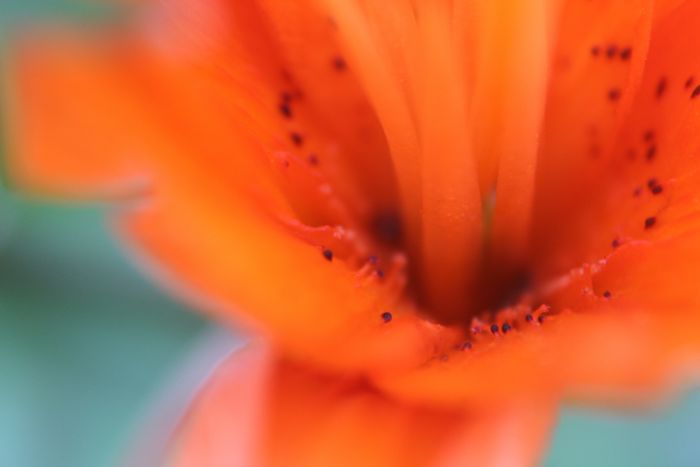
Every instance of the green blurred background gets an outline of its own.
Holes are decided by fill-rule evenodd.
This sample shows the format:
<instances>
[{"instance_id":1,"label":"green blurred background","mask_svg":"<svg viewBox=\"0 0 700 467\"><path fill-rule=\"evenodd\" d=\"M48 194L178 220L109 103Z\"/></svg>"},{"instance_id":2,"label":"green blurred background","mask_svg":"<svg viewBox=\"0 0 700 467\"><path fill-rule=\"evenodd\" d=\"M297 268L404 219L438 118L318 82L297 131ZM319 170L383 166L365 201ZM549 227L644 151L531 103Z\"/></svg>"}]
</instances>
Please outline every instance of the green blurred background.
<instances>
[{"instance_id":1,"label":"green blurred background","mask_svg":"<svg viewBox=\"0 0 700 467\"><path fill-rule=\"evenodd\" d=\"M171 408L166 401L183 399L183 391L172 393L181 381L195 381L214 360L237 342L235 337L223 337L201 318L154 287L127 262L109 228L104 207L67 205L31 199L0 188L0 467L95 467L120 465L126 452L139 451L135 439ZM700 391L691 391L669 407L635 414L564 408L545 464L549 466L700 466ZM8 30L39 22L100 20L110 13L92 3L39 0L0 0L0 45Z\"/></svg>"}]
</instances>

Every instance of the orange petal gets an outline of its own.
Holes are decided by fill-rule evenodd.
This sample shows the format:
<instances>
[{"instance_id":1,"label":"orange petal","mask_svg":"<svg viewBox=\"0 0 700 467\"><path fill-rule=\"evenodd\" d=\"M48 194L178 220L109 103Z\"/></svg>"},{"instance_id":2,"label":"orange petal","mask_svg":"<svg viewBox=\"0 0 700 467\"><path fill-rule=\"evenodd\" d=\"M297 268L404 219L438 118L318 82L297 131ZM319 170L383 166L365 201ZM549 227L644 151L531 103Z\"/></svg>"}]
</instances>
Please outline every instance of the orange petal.
<instances>
[{"instance_id":1,"label":"orange petal","mask_svg":"<svg viewBox=\"0 0 700 467\"><path fill-rule=\"evenodd\" d=\"M560 279L544 287L540 296L548 306L531 315L533 319L514 318L496 323L508 322L513 329L507 333L473 335L471 349L453 351L407 374L386 376L377 383L394 394L436 404L495 403L514 397L533 397L544 394L570 396L630 402L644 400L697 375L700 353L700 300L695 284L700 253L699 230L686 235L653 242L635 242L622 246L600 262L575 269Z\"/></svg>"},{"instance_id":2,"label":"orange petal","mask_svg":"<svg viewBox=\"0 0 700 467\"><path fill-rule=\"evenodd\" d=\"M312 119L317 130L327 135L334 142L320 149L319 157L328 158L338 165L339 176L332 178L334 185L345 191L362 192L380 208L389 209L396 206L395 182L383 131L358 82L347 57L343 56L336 35L337 26L328 16L314 7L314 2L282 2L275 0L259 0L260 8L270 26L270 33L278 47L284 69L289 72L295 85L304 93L299 109Z\"/></svg>"},{"instance_id":3,"label":"orange petal","mask_svg":"<svg viewBox=\"0 0 700 467\"><path fill-rule=\"evenodd\" d=\"M546 249L551 241L562 242L556 234L542 238L551 224L552 231L566 228L551 220L568 217L586 202L586 195L601 184L599 178L606 169L601 160L615 141L620 125L628 115L639 85L646 58L653 16L652 2L646 0L607 2L566 2L562 12L554 55L538 162L534 242ZM539 259L547 254L539 251L533 256Z\"/></svg>"},{"instance_id":4,"label":"orange petal","mask_svg":"<svg viewBox=\"0 0 700 467\"><path fill-rule=\"evenodd\" d=\"M134 158L144 152L157 151L160 138L153 136L158 132L146 116L151 110L147 102L139 101L133 93L133 76L125 72L135 63L132 46L127 42L98 41L93 47L85 48L84 37L76 39L61 35L61 42L33 39L14 52L16 58L11 65L13 92L11 98L10 167L14 179L25 188L71 196L123 194L143 188L145 175Z\"/></svg>"},{"instance_id":5,"label":"orange petal","mask_svg":"<svg viewBox=\"0 0 700 467\"><path fill-rule=\"evenodd\" d=\"M627 2L612 2L598 18L606 27L590 30L590 37L564 28L560 46L568 68L559 71L552 89L548 141L542 161L540 212L536 224L537 252L533 266L536 300L549 306L544 323L524 321L523 314L512 315L514 332L477 337L471 351L453 351L409 374L385 376L379 384L396 393L437 403L499 400L517 394L560 393L579 396L631 394L647 396L687 376L700 361L700 296L695 285L700 260L700 212L697 201L697 188L700 184L700 140L697 136L700 87L693 98L700 74L700 57L687 54L684 44L700 42L700 4L689 1L674 9L667 5L654 17L643 7L626 16L613 13L630 7ZM616 82L627 82L632 95L611 107L603 91ZM599 10L601 4L570 3L568 8L577 12L572 18ZM592 157L586 141L600 143L601 152ZM628 45L632 51L627 59L620 55ZM602 41L601 30L616 35ZM616 47L610 59L606 48L612 43ZM504 313L497 324L507 323L508 313ZM610 27L609 21L621 21L620 27ZM580 42L567 43L567 33ZM594 54L590 46L601 46ZM588 131L595 122L597 132Z\"/></svg>"},{"instance_id":6,"label":"orange petal","mask_svg":"<svg viewBox=\"0 0 700 467\"><path fill-rule=\"evenodd\" d=\"M379 368L412 365L434 351L446 330L417 318L413 308L397 301L404 282L401 261L389 259L375 267L367 261L371 252L355 251L351 231L338 240L327 226L315 231L281 220L296 216L321 221L343 215L334 197L325 193L324 174L312 169L288 138L290 129L278 109L278 89L283 89L273 59L255 52L252 46L271 47L256 31L261 19L251 2L236 3L234 12L215 2L212 9L182 11L186 1L160 13L161 29L149 29L155 40L148 44L135 32L131 42L116 40L116 49L69 44L60 40L43 55L42 46L21 55L17 68L20 72L25 118L20 117L16 172L28 185L66 194L85 194L100 188L106 178L120 175L114 164L133 164L152 184L143 208L123 217L124 231L151 257L170 270L168 277L189 284L181 288L204 298L226 320L252 316L255 324L309 358L329 364ZM65 89L81 89L90 100L75 102ZM229 68L249 60L258 61L252 69ZM324 259L323 250L334 247L334 261ZM394 314L390 326L381 318L384 311ZM251 42L233 41L239 33ZM90 112L91 105L98 109L97 117ZM381 267L386 276L383 281L377 269ZM45 139L30 138L34 131ZM357 264L367 266L357 274Z\"/></svg>"},{"instance_id":7,"label":"orange petal","mask_svg":"<svg viewBox=\"0 0 700 467\"><path fill-rule=\"evenodd\" d=\"M123 231L143 253L156 261L153 265L160 278L176 293L193 292L202 306L224 319L238 323L241 317L253 318L254 324L299 355L310 360L337 367L350 365L356 368L397 368L415 365L442 346L452 345L451 331L418 317L414 308L398 299L405 281L402 261L388 259L383 277L379 276L372 260L357 254L352 238L340 231L328 237L323 229L301 231L270 216L265 206L246 196L236 196L237 192L226 184L209 179L206 190L202 190L200 180L207 180L208 170L193 163L189 167L165 164L159 168L158 179L160 183L149 201L127 212L120 222ZM392 314L391 323L381 318L384 311ZM358 262L365 265L358 271L352 264ZM252 147L241 145L242 150L255 151ZM349 258L339 254L344 250L350 252ZM333 253L332 257L323 253L327 250Z\"/></svg>"},{"instance_id":8,"label":"orange petal","mask_svg":"<svg viewBox=\"0 0 700 467\"><path fill-rule=\"evenodd\" d=\"M541 454L545 437L551 426L553 413L549 404L504 405L467 412L430 409L397 403L373 391L360 381L320 374L283 362L258 358L253 348L235 355L222 365L189 414L176 441L174 457L176 466L261 465L306 466L439 466L534 465Z\"/></svg>"},{"instance_id":9,"label":"orange petal","mask_svg":"<svg viewBox=\"0 0 700 467\"><path fill-rule=\"evenodd\" d=\"M684 91L684 83L700 64L696 57L684 53L683 44L698 40L697 24L698 4L686 1L681 8L671 2L658 2L653 11L649 2L641 2L637 9L627 2L610 2L601 13L598 4L570 3L571 17L566 14L558 52L559 56L550 93L538 179L538 210L535 221L536 268L544 275L561 273L576 263L596 260L609 252L612 241L639 237L645 218L653 215L665 201L665 196L651 196L645 185L652 178L674 177L690 167L671 166L676 155L690 164L697 139L689 132L680 140L674 140L675 133L683 128L693 128L697 123L690 114L693 104L688 98L693 89ZM601 25L583 32L565 26L570 22L580 26L579 17L595 12ZM610 90L620 90L619 100L610 100ZM651 162L662 150L668 157ZM550 222L565 217L568 222ZM661 146L667 142L678 147ZM617 14L628 10L631 14Z\"/></svg>"},{"instance_id":10,"label":"orange petal","mask_svg":"<svg viewBox=\"0 0 700 467\"><path fill-rule=\"evenodd\" d=\"M136 10L131 29L107 28L82 34L61 32L33 38L20 48L11 64L13 93L18 95L12 113L15 150L14 171L22 184L45 191L78 196L106 190L135 171L140 180L142 167L134 162L164 151L155 149L164 137L179 142L194 135L224 145L209 150L224 154L226 139L213 139L212 122L219 128L232 121L244 125L270 150L288 150L323 173L363 222L369 223L376 214L395 209L395 189L383 135L350 70L333 65L338 58L328 20L307 7L291 17L283 15L288 7L282 4L263 9L258 2L194 2L183 0ZM206 99L225 99L225 109ZM65 89L79 90L80 100ZM290 139L299 135L302 142L295 145ZM304 202L304 197L296 194L297 204ZM178 92L183 85L189 90L183 95ZM300 207L308 213L313 203ZM197 87L191 83L196 72Z\"/></svg>"}]
</instances>

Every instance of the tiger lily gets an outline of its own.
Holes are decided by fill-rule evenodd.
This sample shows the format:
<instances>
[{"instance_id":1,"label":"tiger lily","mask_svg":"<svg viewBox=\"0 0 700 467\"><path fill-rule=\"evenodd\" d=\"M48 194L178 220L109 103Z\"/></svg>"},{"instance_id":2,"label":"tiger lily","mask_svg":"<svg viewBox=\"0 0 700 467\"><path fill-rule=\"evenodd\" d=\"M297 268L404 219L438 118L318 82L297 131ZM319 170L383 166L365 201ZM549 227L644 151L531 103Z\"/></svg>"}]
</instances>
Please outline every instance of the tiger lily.
<instances>
[{"instance_id":1,"label":"tiger lily","mask_svg":"<svg viewBox=\"0 0 700 467\"><path fill-rule=\"evenodd\" d=\"M179 466L253 465L318 466L530 465L539 462L561 400L628 404L648 401L697 374L700 352L700 150L700 54L688 45L700 42L700 0L398 0L390 3L371 0L173 0L137 3L125 20L103 28L36 33L16 42L9 63L10 174L17 188L44 195L104 201L117 208L109 214L127 250L152 278L221 323L247 329L255 339L221 365L192 406L171 444L170 461Z\"/></svg>"}]
</instances>

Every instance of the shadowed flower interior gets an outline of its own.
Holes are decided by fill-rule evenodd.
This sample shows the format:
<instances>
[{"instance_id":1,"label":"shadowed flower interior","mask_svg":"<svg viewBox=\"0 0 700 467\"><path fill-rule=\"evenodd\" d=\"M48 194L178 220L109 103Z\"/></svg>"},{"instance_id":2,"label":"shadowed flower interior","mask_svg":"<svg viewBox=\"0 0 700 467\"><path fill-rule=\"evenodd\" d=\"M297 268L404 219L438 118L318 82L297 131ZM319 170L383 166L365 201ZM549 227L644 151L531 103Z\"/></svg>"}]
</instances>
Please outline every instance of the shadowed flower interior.
<instances>
[{"instance_id":1,"label":"shadowed flower interior","mask_svg":"<svg viewBox=\"0 0 700 467\"><path fill-rule=\"evenodd\" d=\"M700 337L700 295L695 284L700 262L700 137L700 56L687 46L700 42L700 1L632 0L396 1L389 6L373 1L179 0L137 9L138 28L117 26L89 43L81 33L25 42L14 60L15 112L13 174L21 185L43 193L108 199L119 206L113 218L140 261L167 285L222 320L248 325L269 337L287 358L317 367L361 375L368 386L404 400L451 406L544 395L613 396L623 389L645 394L697 364Z\"/></svg>"}]
</instances>

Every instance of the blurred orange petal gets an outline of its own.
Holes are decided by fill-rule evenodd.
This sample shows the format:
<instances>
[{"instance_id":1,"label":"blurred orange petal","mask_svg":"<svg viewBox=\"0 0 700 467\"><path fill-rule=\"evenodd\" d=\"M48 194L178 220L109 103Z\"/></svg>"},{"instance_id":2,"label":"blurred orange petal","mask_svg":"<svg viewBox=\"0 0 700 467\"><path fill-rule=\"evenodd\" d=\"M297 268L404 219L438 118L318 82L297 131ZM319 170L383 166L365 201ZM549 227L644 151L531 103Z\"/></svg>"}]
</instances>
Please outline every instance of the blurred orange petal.
<instances>
[{"instance_id":1,"label":"blurred orange petal","mask_svg":"<svg viewBox=\"0 0 700 467\"><path fill-rule=\"evenodd\" d=\"M376 267L366 266L361 274L354 268L370 260L353 231L336 228L306 228L292 218L300 212L312 217L343 217L335 196L322 193L330 178L291 152L292 143L270 135L284 124L272 88L275 78L259 91L271 98L262 103L255 94L264 75L253 69L248 76L237 71L233 84L212 64L221 58L220 38L212 44L185 38L176 58L168 56L172 42L164 52L151 44L137 48L137 34L132 30L117 46L95 42L61 40L29 43L17 53L18 82L21 101L15 135L19 157L13 159L13 174L24 186L55 194L85 195L105 188L106 178L125 179L115 167L130 167L129 175L138 175L146 202L136 204L123 219L123 228L134 244L168 267L166 281L174 280L226 318L255 310L256 320L264 322L264 329L306 358L332 365L376 368L413 366L432 352L444 330L415 316L411 305L396 305L404 275L402 259L392 260L378 278ZM237 24L237 33L247 32L256 10L248 3L240 3L234 10L245 15ZM388 328L380 315L389 308L396 318ZM249 49L237 50L226 47L225 51L251 58ZM83 100L77 101L64 89L80 89ZM208 20L191 12L182 19ZM276 144L280 151L270 155L266 148ZM217 174L203 191L200 183ZM333 162L322 158L320 163L333 169ZM348 341L340 348L336 345L340 336ZM326 259L324 251L333 252L333 261ZM298 264L306 264L303 274L298 274ZM215 24L205 23L211 31L218 31ZM310 185L304 198L298 191Z\"/></svg>"},{"instance_id":2,"label":"blurred orange petal","mask_svg":"<svg viewBox=\"0 0 700 467\"><path fill-rule=\"evenodd\" d=\"M103 43L95 47L85 47L84 39L66 39L59 42L42 41L39 45L33 39L14 52L15 58L12 81L15 93L12 102L12 154L22 155L9 159L14 179L25 188L68 196L103 195L121 195L144 187L136 161L139 154L160 150L158 144L164 135L156 138L157 130L147 115L154 111L150 104L134 95L133 78L127 71L134 60L129 46L120 42Z\"/></svg>"},{"instance_id":3,"label":"blurred orange petal","mask_svg":"<svg viewBox=\"0 0 700 467\"><path fill-rule=\"evenodd\" d=\"M537 401L468 410L443 410L398 403L374 391L361 381L353 378L339 379L274 359L265 349L253 347L232 356L220 367L187 416L174 443L174 464L180 467L232 465L339 466L432 466L535 465L553 422L552 404Z\"/></svg>"}]
</instances>

